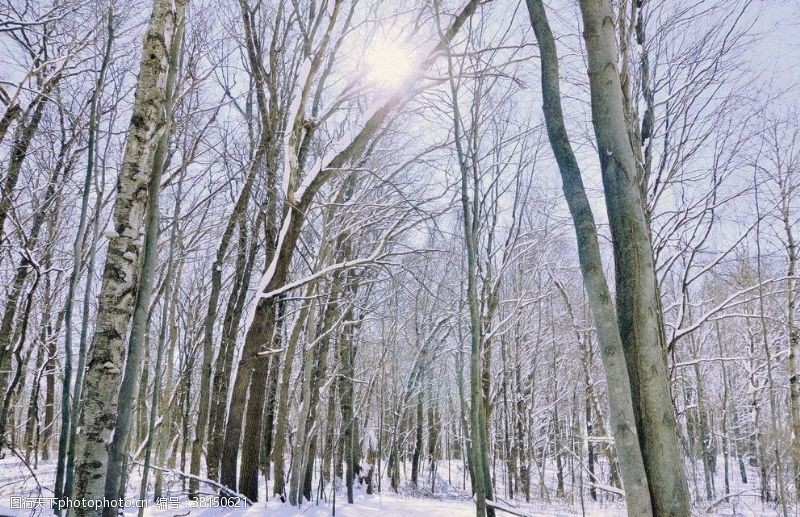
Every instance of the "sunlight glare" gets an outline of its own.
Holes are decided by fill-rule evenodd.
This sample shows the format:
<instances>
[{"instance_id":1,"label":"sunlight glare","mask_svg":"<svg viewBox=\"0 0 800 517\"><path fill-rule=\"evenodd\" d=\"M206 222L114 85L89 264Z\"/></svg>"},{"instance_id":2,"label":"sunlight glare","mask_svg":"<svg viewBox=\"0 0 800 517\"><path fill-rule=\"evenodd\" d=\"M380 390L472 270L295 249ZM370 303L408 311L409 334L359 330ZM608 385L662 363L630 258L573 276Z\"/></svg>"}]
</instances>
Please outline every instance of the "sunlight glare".
<instances>
[{"instance_id":1,"label":"sunlight glare","mask_svg":"<svg viewBox=\"0 0 800 517\"><path fill-rule=\"evenodd\" d=\"M399 39L394 40L386 38L373 41L367 50L365 57L366 75L369 81L385 89L393 89L399 87L407 77L412 73L413 61L412 53L408 48L404 47Z\"/></svg>"}]
</instances>

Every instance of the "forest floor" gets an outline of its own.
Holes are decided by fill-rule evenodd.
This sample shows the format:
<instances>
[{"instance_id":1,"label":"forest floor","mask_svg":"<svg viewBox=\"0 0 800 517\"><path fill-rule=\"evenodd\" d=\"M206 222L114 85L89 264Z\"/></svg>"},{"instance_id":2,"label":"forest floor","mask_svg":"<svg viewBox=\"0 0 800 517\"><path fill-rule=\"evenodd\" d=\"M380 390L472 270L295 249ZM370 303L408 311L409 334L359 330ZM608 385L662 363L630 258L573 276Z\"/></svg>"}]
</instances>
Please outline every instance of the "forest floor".
<instances>
[{"instance_id":1,"label":"forest floor","mask_svg":"<svg viewBox=\"0 0 800 517\"><path fill-rule=\"evenodd\" d=\"M441 493L433 497L401 490L399 495L386 490L381 494L367 495L362 487L355 485L354 505L347 505L343 489L337 493L335 504L329 491L327 497L298 508L292 507L277 500L257 503L249 508L209 507L209 496L199 505L187 500L184 494L183 481L178 475L167 475L164 481L168 497L160 504L149 503L143 515L155 517L232 517L262 515L281 517L322 517L334 514L343 517L470 517L474 515L474 504L460 488L449 486L441 477L437 480L444 488ZM20 458L10 455L0 460L0 517L17 516L48 515L49 498L53 496L54 461L41 461L36 468L31 468ZM626 516L624 503L617 501L590 501L587 496L582 507L580 500L573 503L553 498L549 502L544 499L534 499L529 502L500 502L518 514L530 517L588 515L602 517ZM774 505L763 505L752 496L745 486L736 488L742 495L732 498L734 505L726 501L715 506L711 512L707 512L709 503L698 504L693 513L703 515L766 516L779 515ZM128 482L127 498L137 499L139 480L136 468ZM28 503L38 507L24 509L13 507L20 505L19 497L26 498ZM137 508L125 509L125 516L137 515ZM513 515L500 510L497 517ZM266 486L262 486L262 492L266 495Z\"/></svg>"}]
</instances>

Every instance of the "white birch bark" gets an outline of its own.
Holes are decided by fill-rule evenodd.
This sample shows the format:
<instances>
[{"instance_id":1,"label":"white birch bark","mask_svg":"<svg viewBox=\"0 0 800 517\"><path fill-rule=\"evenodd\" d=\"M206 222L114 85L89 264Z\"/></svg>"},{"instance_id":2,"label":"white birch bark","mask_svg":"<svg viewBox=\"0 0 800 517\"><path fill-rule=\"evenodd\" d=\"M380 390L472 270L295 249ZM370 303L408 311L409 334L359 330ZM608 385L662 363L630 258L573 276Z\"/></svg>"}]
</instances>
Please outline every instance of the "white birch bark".
<instances>
[{"instance_id":1,"label":"white birch bark","mask_svg":"<svg viewBox=\"0 0 800 517\"><path fill-rule=\"evenodd\" d=\"M117 195L113 209L113 230L109 233L108 253L103 275L95 330L85 382L85 397L75 470L74 499L98 499L103 498L109 447L116 423L119 381L124 363L124 351L138 280L139 258L142 244L144 216L148 193L147 188L156 146L166 124L166 106L165 89L168 66L169 40L172 30L172 2L168 0L155 0L144 42L132 116L122 165L117 182ZM98 508L77 508L74 515L101 515Z\"/></svg>"}]
</instances>

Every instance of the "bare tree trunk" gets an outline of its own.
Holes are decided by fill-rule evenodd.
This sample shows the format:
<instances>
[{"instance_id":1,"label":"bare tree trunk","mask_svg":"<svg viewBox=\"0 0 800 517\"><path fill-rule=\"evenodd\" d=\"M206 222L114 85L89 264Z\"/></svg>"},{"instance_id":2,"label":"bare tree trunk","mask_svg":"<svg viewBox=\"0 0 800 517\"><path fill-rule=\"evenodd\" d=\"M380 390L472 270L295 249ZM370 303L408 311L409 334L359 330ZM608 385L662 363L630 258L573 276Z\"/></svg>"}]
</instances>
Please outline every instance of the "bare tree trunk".
<instances>
[{"instance_id":1,"label":"bare tree trunk","mask_svg":"<svg viewBox=\"0 0 800 517\"><path fill-rule=\"evenodd\" d=\"M486 386L482 368L485 358L483 344L483 325L479 308L477 243L480 208L476 184L468 184L472 175L463 141L458 91L454 77L453 60L448 48L447 52L450 90L453 110L454 140L456 145L460 174L461 214L466 254L467 299L470 329L470 448L474 490L476 499L476 515L494 517L494 508L485 502L494 499L493 494L489 460L489 446L487 438L487 411L484 390ZM473 190L472 200L468 193Z\"/></svg>"},{"instance_id":2,"label":"bare tree trunk","mask_svg":"<svg viewBox=\"0 0 800 517\"><path fill-rule=\"evenodd\" d=\"M102 206L102 190L98 187L95 206L95 216L93 224L93 233L90 246L87 268L87 276L82 303L82 320L79 341L78 360L71 404L68 435L64 473L64 486L63 497L71 497L72 493L75 473L74 467L76 456L77 433L79 420L79 412L82 405L82 396L87 355L88 332L91 306L93 301L92 290L97 249L99 241L100 221L99 213Z\"/></svg>"},{"instance_id":3,"label":"bare tree trunk","mask_svg":"<svg viewBox=\"0 0 800 517\"><path fill-rule=\"evenodd\" d=\"M436 403L433 399L429 405L427 414L428 420L428 431L427 456L429 467L431 486L431 492L435 493L437 469L438 469L438 463L441 453L439 449L439 440L441 432L441 421L439 417L439 411Z\"/></svg>"},{"instance_id":4,"label":"bare tree trunk","mask_svg":"<svg viewBox=\"0 0 800 517\"><path fill-rule=\"evenodd\" d=\"M367 445L367 453L366 460L369 470L364 475L364 482L366 486L366 492L369 496L375 493L374 476L376 469L376 451L374 447L374 443L370 440Z\"/></svg>"},{"instance_id":5,"label":"bare tree trunk","mask_svg":"<svg viewBox=\"0 0 800 517\"><path fill-rule=\"evenodd\" d=\"M215 481L219 481L219 472L225 427L225 414L227 406L231 372L235 349L236 336L244 309L249 284L258 248L258 239L254 237L259 232L261 217L256 222L249 244L243 221L239 234L239 248L235 270L235 280L225 311L221 341L214 369L211 405L209 409L209 431L207 439L208 447L206 462L208 477Z\"/></svg>"},{"instance_id":6,"label":"bare tree trunk","mask_svg":"<svg viewBox=\"0 0 800 517\"><path fill-rule=\"evenodd\" d=\"M785 491L784 472L777 440L778 434L778 425L777 421L779 413L776 390L776 384L773 373L773 361L772 352L770 348L769 333L767 326L766 317L762 254L761 243L761 225L762 217L760 209L758 184L754 180L755 188L755 208L757 220L756 225L756 253L758 296L759 320L762 344L764 349L768 399L770 410L770 416L768 420L773 441L771 445L770 455L774 455L776 483L776 492L783 516L788 517L788 504Z\"/></svg>"},{"instance_id":7,"label":"bare tree trunk","mask_svg":"<svg viewBox=\"0 0 800 517\"><path fill-rule=\"evenodd\" d=\"M627 362L638 432L655 515L687 515L690 511L689 495L666 368L664 329L642 182L643 173L634 150L639 144L632 141L626 120L622 86L619 70L615 28L610 21L614 19L609 0L580 0L587 51L593 122L599 155L614 250L618 323Z\"/></svg>"},{"instance_id":8,"label":"bare tree trunk","mask_svg":"<svg viewBox=\"0 0 800 517\"><path fill-rule=\"evenodd\" d=\"M276 316L275 309L276 301L275 297L266 298L260 297L257 302L251 325L248 330L235 378L223 445L221 483L230 488L236 488L236 467L244 420L245 404L253 370L259 359L258 354L262 345L271 341L275 325ZM295 212L291 206L285 213L288 220L283 224L287 226L282 242L286 244L277 250L272 261L276 266L271 280L264 291L271 291L282 285L288 276L290 263L302 224L302 217L299 212ZM263 382L260 389L263 391Z\"/></svg>"},{"instance_id":9,"label":"bare tree trunk","mask_svg":"<svg viewBox=\"0 0 800 517\"><path fill-rule=\"evenodd\" d=\"M797 247L794 237L794 228L791 220L790 207L790 202L792 198L791 186L787 185L789 179L788 174L786 178L780 177L781 199L780 211L786 237L785 247L787 254L787 279L786 283L787 297L786 303L787 311L787 330L789 349L788 360L790 395L792 435L792 457L795 473L794 481L796 498L800 499L800 380L798 376L798 352L800 348L800 330L795 321L795 315L797 308L796 267L797 269Z\"/></svg>"},{"instance_id":10,"label":"bare tree trunk","mask_svg":"<svg viewBox=\"0 0 800 517\"><path fill-rule=\"evenodd\" d=\"M40 271L36 267L34 279L23 303L23 309L18 329L14 336L13 340L16 344L12 352L16 365L15 372L9 383L8 388L3 397L3 411L0 415L0 419L3 423L10 420L13 425L15 420L13 416L9 419L8 413L9 408L13 406L12 402L17 394L17 387L25 384L24 378L27 371L27 367L30 356L30 351L26 354L24 360L21 351L27 337L27 331L30 321L31 311L36 290L41 277ZM10 443L17 442L15 434L16 427L12 426L12 431Z\"/></svg>"},{"instance_id":11,"label":"bare tree trunk","mask_svg":"<svg viewBox=\"0 0 800 517\"><path fill-rule=\"evenodd\" d=\"M56 74L46 81L40 94L36 96L24 114L15 131L14 137L9 154L8 171L4 179L0 200L0 245L5 239L4 225L12 205L13 192L16 186L31 143L37 131L44 114L44 109L51 98L51 94L60 80L60 74ZM0 361L8 348L8 337L0 333Z\"/></svg>"},{"instance_id":12,"label":"bare tree trunk","mask_svg":"<svg viewBox=\"0 0 800 517\"><path fill-rule=\"evenodd\" d=\"M44 420L41 433L40 441L41 457L43 461L48 461L50 457L51 442L53 434L55 422L55 385L56 381L55 377L56 359L58 354L56 340L51 337L48 340L47 356L44 365L46 380L46 388L44 414Z\"/></svg>"},{"instance_id":13,"label":"bare tree trunk","mask_svg":"<svg viewBox=\"0 0 800 517\"><path fill-rule=\"evenodd\" d=\"M4 350L13 344L15 350L25 346L23 341L15 341L20 325L13 331L21 294L29 274L33 271L38 280L40 266L32 259L34 251L37 247L43 229L54 224L57 211L56 198L61 186L68 176L74 163L68 156L69 150L75 142L75 138L64 135L58 153L56 164L49 176L42 202L34 214L29 234L23 240L24 253L13 277L0 325L0 394L3 398L0 404L0 445L4 444L5 433L8 426L7 417L10 409L7 404L13 390L9 383L11 371L11 354L5 354ZM51 246L47 246L46 256L51 253ZM27 313L22 319L27 319ZM14 428L12 419L11 428Z\"/></svg>"},{"instance_id":14,"label":"bare tree trunk","mask_svg":"<svg viewBox=\"0 0 800 517\"><path fill-rule=\"evenodd\" d=\"M124 374L119 390L119 399L116 423L112 441L108 449L109 455L105 489L106 499L124 499L125 483L124 468L134 416L134 398L142 378L143 390L140 407L145 408L147 372L142 373L142 365L147 346L151 298L158 256L159 226L159 204L161 180L167 159L175 84L180 62L184 28L186 3L177 1L173 20L174 28L170 44L164 102L166 117L165 126L153 156L149 179L141 262ZM117 508L109 507L104 510L105 517L116 517Z\"/></svg>"},{"instance_id":15,"label":"bare tree trunk","mask_svg":"<svg viewBox=\"0 0 800 517\"><path fill-rule=\"evenodd\" d=\"M45 353L45 343L48 336L45 331L45 325L40 330L38 342L36 349L36 357L27 411L25 418L25 429L23 439L23 444L25 451L25 462L31 464L31 455L36 445L36 439L35 435L38 425L39 401L41 389L41 376ZM46 290L48 295L50 290Z\"/></svg>"},{"instance_id":16,"label":"bare tree trunk","mask_svg":"<svg viewBox=\"0 0 800 517\"><path fill-rule=\"evenodd\" d=\"M339 363L341 368L338 385L342 420L342 430L340 438L344 445L345 474L344 479L347 492L347 502L352 505L354 501L353 485L359 458L356 445L357 439L356 423L357 417L354 413L354 383L353 378L355 374L355 345L353 341L354 327L353 322L353 300L351 300L343 318L346 326L341 333L338 348L340 354ZM351 293L355 290L351 278L349 288ZM349 255L350 248L347 244L345 255Z\"/></svg>"},{"instance_id":17,"label":"bare tree trunk","mask_svg":"<svg viewBox=\"0 0 800 517\"><path fill-rule=\"evenodd\" d=\"M724 458L724 479L725 495L730 495L730 443L729 432L730 432L728 420L731 408L729 402L729 396L730 386L728 373L728 369L724 361L721 362L722 378L722 420L721 425L723 454ZM719 321L716 321L715 327L718 349L720 357L725 357L725 350Z\"/></svg>"},{"instance_id":18,"label":"bare tree trunk","mask_svg":"<svg viewBox=\"0 0 800 517\"><path fill-rule=\"evenodd\" d=\"M302 477L305 473L306 459L309 449L308 436L309 418L312 410L311 405L312 381L315 364L315 350L320 345L316 344L307 347L303 364L302 405L299 411L295 444L292 451L291 472L288 500L294 506L299 506L302 502Z\"/></svg>"},{"instance_id":19,"label":"bare tree trunk","mask_svg":"<svg viewBox=\"0 0 800 517\"><path fill-rule=\"evenodd\" d=\"M484 407L481 365L483 356L481 325L478 303L477 282L476 230L478 224L474 217L472 203L478 203L478 199L473 199L471 204L468 194L466 166L462 166L462 176L461 197L463 208L464 229L467 252L467 297L469 306L471 337L470 372L470 427L477 502L477 517L494 516L494 509L486 504L486 500L493 500L491 477L489 471L488 444L486 433L486 411Z\"/></svg>"},{"instance_id":20,"label":"bare tree trunk","mask_svg":"<svg viewBox=\"0 0 800 517\"><path fill-rule=\"evenodd\" d=\"M375 137L389 113L406 99L397 93L391 97L370 115L361 128L329 162L322 164L320 169L310 178L301 195L293 188L299 173L297 160L293 159L287 165L288 189L283 211L284 215L275 253L259 287L259 294L271 292L284 286L288 277L290 264L305 218L305 213L319 190L332 176L350 163L362 157L370 141ZM225 436L221 478L224 485L231 487L235 485L236 471L235 465L242 431L242 423L246 397L252 371L257 359L260 346L269 341L274 331L276 296L260 296L252 315L242 351L242 355L234 384ZM477 8L477 0L470 0L467 5L456 17L445 34L448 43ZM296 116L301 124L289 131L288 146L292 153L296 152L297 136L294 132L303 128L299 111ZM431 65L432 57L423 63L424 68Z\"/></svg>"},{"instance_id":21,"label":"bare tree trunk","mask_svg":"<svg viewBox=\"0 0 800 517\"><path fill-rule=\"evenodd\" d=\"M254 26L253 15L246 1L239 1L245 35L245 40L261 124L261 132L245 186L235 207L219 249L212 274L218 288L221 267L231 230L231 221L241 216L246 208L255 174L266 160L267 170L267 190L270 195L265 208L266 216L267 265L274 259L276 237L275 224L277 197L275 190L277 169L274 156L280 117L275 86L277 71L273 68L268 77L264 76L259 37ZM275 317L275 307L271 307L271 323L262 328L258 324L255 335L248 332L242 358L246 349L247 361L241 361L235 378L231 403L223 440L219 439L222 432L223 410L218 403L213 411L212 430L215 440L222 442L222 446L208 444L211 474L216 475L217 463L221 461L221 482L230 488L236 487L236 463L241 437L245 398L250 392L246 428L260 437L263 413L264 389L268 368L267 359L254 357L258 350L249 350L271 342ZM206 337L197 435L202 437L209 417L208 396L213 326L217 300L213 289L206 321ZM239 481L244 489L239 491L253 501L257 500L257 475L261 441L255 436L246 435L243 449L241 477ZM274 64L276 42L279 37L283 8L281 3L273 29L273 41L270 50L271 63ZM232 357L233 342L226 343L223 336L224 351ZM220 379L220 384L226 389L218 396L227 398L228 381ZM270 90L269 101L264 93L267 86ZM201 441L195 447L198 456ZM237 333L231 328L232 338ZM242 314L240 307L236 319ZM246 281L242 286L246 293ZM249 280L250 269L245 277ZM242 224L239 231L245 231Z\"/></svg>"},{"instance_id":22,"label":"bare tree trunk","mask_svg":"<svg viewBox=\"0 0 800 517\"><path fill-rule=\"evenodd\" d=\"M274 353L273 356L259 357L256 361L256 365L252 370L249 389L250 396L247 403L239 478L239 492L246 496L252 501L258 501L258 476L265 409L265 402L269 381L270 363L278 361L278 356ZM269 336L267 343L277 341L280 336ZM274 309L278 312L278 306Z\"/></svg>"},{"instance_id":23,"label":"bare tree trunk","mask_svg":"<svg viewBox=\"0 0 800 517\"><path fill-rule=\"evenodd\" d=\"M261 165L265 147L262 135L262 140L252 160L245 183L229 217L217 250L215 260L211 269L211 287L207 312L204 322L203 360L201 368L198 417L192 447L190 474L197 477L200 473L200 461L203 445L207 439L206 428L210 420L211 395L209 391L211 386L211 372L213 356L213 333L216 320L218 300L222 287L222 276L225 257L234 231L238 224L241 240L245 235L244 214L247 208L256 174ZM207 468L212 479L216 477L217 463L218 465L217 447L212 457L210 450L207 459ZM242 286L238 277L231 295L228 308L232 310L231 303L235 304L239 291L236 287L247 290L247 281ZM189 482L191 499L196 498L199 487L199 481L193 478ZM220 347L219 357L223 359L219 366L224 367L225 359L229 354L232 362L233 350ZM227 399L227 384L224 390L217 391L217 397ZM218 413L214 413L215 420L219 418ZM232 334L235 336L237 330L231 330ZM212 440L208 440L209 450ZM261 130L266 133L268 128ZM226 344L223 336L223 345ZM217 388L223 387L215 384Z\"/></svg>"},{"instance_id":24,"label":"bare tree trunk","mask_svg":"<svg viewBox=\"0 0 800 517\"><path fill-rule=\"evenodd\" d=\"M278 392L277 410L272 457L274 467L273 478L273 494L285 502L285 484L284 459L289 411L289 386L296 347L302 330L308 318L308 314L312 310L310 301L302 307L295 320L290 333L281 370L281 380ZM305 299L309 299L316 285L312 282L307 286Z\"/></svg>"},{"instance_id":25,"label":"bare tree trunk","mask_svg":"<svg viewBox=\"0 0 800 517\"><path fill-rule=\"evenodd\" d=\"M334 325L336 316L340 313L340 294L343 278L342 272L336 272L331 283L330 292L322 320L316 331L317 337L306 352L303 376L303 397L293 451L292 474L290 481L289 500L292 505L300 505L302 501L301 495L310 500L311 493L310 472L313 468L313 461L316 455L316 439L319 433L316 422L322 384L327 376L327 368L331 331Z\"/></svg>"},{"instance_id":26,"label":"bare tree trunk","mask_svg":"<svg viewBox=\"0 0 800 517\"><path fill-rule=\"evenodd\" d=\"M173 211L172 226L170 233L169 248L167 260L167 270L164 280L164 297L161 314L161 321L156 354L155 372L147 432L145 451L139 497L140 500L146 500L148 479L153 443L155 439L156 420L160 411L167 413L173 412L168 408L165 412L160 406L162 395L162 373L164 369L164 360L167 338L168 322L171 305L171 291L175 275L176 265L175 256L178 238L179 220L181 208L183 179L186 167L182 167L177 189L176 203ZM163 427L163 434L169 436L169 425ZM140 507L138 514L142 517L144 508ZM179 26L183 27L183 17L179 21Z\"/></svg>"},{"instance_id":27,"label":"bare tree trunk","mask_svg":"<svg viewBox=\"0 0 800 517\"><path fill-rule=\"evenodd\" d=\"M135 400L135 417L131 423L131 437L128 444L133 443L135 451L136 445L145 442L147 435L147 408L148 390L150 382L150 336L148 331L144 339L143 349L144 355L141 368L141 376L138 382L137 393ZM149 317L147 326L150 326Z\"/></svg>"},{"instance_id":28,"label":"bare tree trunk","mask_svg":"<svg viewBox=\"0 0 800 517\"><path fill-rule=\"evenodd\" d=\"M274 337L274 347L275 351L270 354L270 360L266 386L263 429L262 436L262 443L260 449L259 465L265 476L265 480L269 480L270 476L270 467L272 446L274 437L274 430L277 396L277 388L280 371L280 350L283 339L283 332L284 304L281 304L278 309L280 314L280 323Z\"/></svg>"},{"instance_id":29,"label":"bare tree trunk","mask_svg":"<svg viewBox=\"0 0 800 517\"><path fill-rule=\"evenodd\" d=\"M98 499L103 497L106 479L105 468L109 453L107 445L115 430L118 405L118 384L124 361L124 345L130 322L138 281L138 272L148 187L155 151L166 125L166 96L164 87L169 66L168 49L165 42L170 31L172 1L155 0L145 39L128 139L117 185L117 195L113 211L113 231L109 234L108 255L104 272L89 366L85 380L85 399L82 414L82 431L78 438L79 458L75 467L75 499ZM99 509L76 508L76 515L100 515Z\"/></svg>"},{"instance_id":30,"label":"bare tree trunk","mask_svg":"<svg viewBox=\"0 0 800 517\"><path fill-rule=\"evenodd\" d=\"M411 482L414 487L418 487L418 481L420 461L423 445L423 410L422 395L420 391L417 396L415 419L415 433L414 448L412 456L411 471Z\"/></svg>"},{"instance_id":31,"label":"bare tree trunk","mask_svg":"<svg viewBox=\"0 0 800 517\"><path fill-rule=\"evenodd\" d=\"M22 113L22 108L18 103L14 103L7 107L5 112L0 120L0 144L4 139L8 129L13 123Z\"/></svg>"},{"instance_id":32,"label":"bare tree trunk","mask_svg":"<svg viewBox=\"0 0 800 517\"><path fill-rule=\"evenodd\" d=\"M605 278L595 223L578 165L567 135L561 104L556 45L541 0L528 0L527 5L540 50L542 75L543 108L549 138L562 178L562 187L575 227L581 269L595 324L608 383L608 392L612 430L622 467L622 475L627 495L629 515L648 515L653 511L643 457L637 429L631 383L620 331L617 327L617 316ZM672 413L671 400L668 409Z\"/></svg>"},{"instance_id":33,"label":"bare tree trunk","mask_svg":"<svg viewBox=\"0 0 800 517\"><path fill-rule=\"evenodd\" d=\"M175 351L178 334L177 323L176 324L179 289L175 288L173 292L168 315L168 320L162 320L162 325L169 328L161 329L163 334L169 333L168 342L168 349L166 353L166 370L164 374L164 387L173 390L166 394L162 392L159 403L164 414L160 432L157 436L155 459L156 465L163 466L168 446L176 441L172 434L177 420L173 410L163 410L165 408L171 407L171 402L179 396L179 385L173 388L173 379L175 356ZM154 484L153 500L158 500L163 494L163 470L156 470ZM179 286L182 274L183 262L182 258L176 268L174 285ZM180 231L177 236L176 248L182 249ZM171 461L175 461L173 455Z\"/></svg>"},{"instance_id":34,"label":"bare tree trunk","mask_svg":"<svg viewBox=\"0 0 800 517\"><path fill-rule=\"evenodd\" d=\"M179 458L180 458L180 470L185 471L187 452L189 448L190 438L190 421L191 399L192 370L194 369L195 359L191 358L182 373L180 386L181 398L180 406L183 410L182 412L181 431L180 435L181 443ZM182 477L182 490L186 490L186 480Z\"/></svg>"},{"instance_id":35,"label":"bare tree trunk","mask_svg":"<svg viewBox=\"0 0 800 517\"><path fill-rule=\"evenodd\" d=\"M323 438L324 449L322 456L322 464L321 473L323 486L331 481L331 469L334 453L333 451L336 447L336 411L337 401L333 393L339 393L340 376L337 375L333 380L329 392L326 413L324 421L325 423L325 434ZM336 482L334 474L334 484Z\"/></svg>"},{"instance_id":36,"label":"bare tree trunk","mask_svg":"<svg viewBox=\"0 0 800 517\"><path fill-rule=\"evenodd\" d=\"M52 266L53 245L47 245L43 262L45 271L44 286L44 308L40 325L37 354L26 420L25 441L26 463L31 463L31 452L34 456L34 465L38 464L38 454L41 446L43 459L49 456L48 447L48 440L42 434L40 430L44 427L45 431L49 432L48 421L52 422L52 413L53 395L51 391L47 392L45 398L45 419L43 427L39 419L39 401L42 383L42 376L46 377L48 391L53 389L53 383L52 362L54 358L50 355L55 347L55 337L53 333L51 318L53 295L50 277L48 273ZM51 234L57 220L57 213L58 207L54 206L47 216Z\"/></svg>"},{"instance_id":37,"label":"bare tree trunk","mask_svg":"<svg viewBox=\"0 0 800 517\"><path fill-rule=\"evenodd\" d=\"M553 385L552 394L553 398L550 402L552 409L553 452L555 457L556 467L556 497L562 498L565 496L563 456L564 444L562 443L561 418L559 412L560 401L558 399L560 392L558 381L558 353L554 350L553 357ZM552 300L550 306L550 319L553 342L556 342L555 327L555 315L552 309Z\"/></svg>"}]
</instances>

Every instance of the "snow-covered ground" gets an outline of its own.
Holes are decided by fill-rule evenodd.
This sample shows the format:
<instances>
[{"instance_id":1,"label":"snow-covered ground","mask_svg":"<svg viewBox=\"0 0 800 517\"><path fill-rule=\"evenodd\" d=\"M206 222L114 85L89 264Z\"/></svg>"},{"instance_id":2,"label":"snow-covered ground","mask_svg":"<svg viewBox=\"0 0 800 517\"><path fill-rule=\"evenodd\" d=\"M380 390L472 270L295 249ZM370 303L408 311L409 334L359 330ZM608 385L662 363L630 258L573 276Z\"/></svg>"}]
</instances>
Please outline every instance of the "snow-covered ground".
<instances>
[{"instance_id":1,"label":"snow-covered ground","mask_svg":"<svg viewBox=\"0 0 800 517\"><path fill-rule=\"evenodd\" d=\"M456 486L444 488L439 495L430 497L385 491L381 494L369 495L356 485L354 504L348 505L343 492L337 493L335 503L330 492L320 500L295 508L276 500L258 502L250 507L235 508L227 507L197 507L183 495L181 478L167 475L164 483L170 497L158 505L150 501L143 515L157 517L232 517L262 515L281 517L320 517L334 515L345 517L470 517L475 514L473 502ZM45 503L40 508L24 509L12 508L12 497L39 498L44 501L53 496L54 462L42 462L33 470L18 458L11 456L0 460L0 517L15 516L46 515L50 513ZM618 501L593 502L586 496L583 508L580 501L568 502L551 497L549 502L544 499L533 500L529 503L500 501L518 514L532 516L557 516L589 515L601 517L626 516L624 504ZM695 515L778 516L775 507L762 505L754 493L747 491L755 486L735 486L734 492L742 494L718 505L709 513L705 512L709 505L706 501L696 507ZM127 498L137 499L139 482L138 473L135 469L128 484ZM125 509L125 515L136 515L137 508ZM512 514L500 511L497 516L509 516ZM262 495L266 495L266 487L262 485ZM795 508L792 515L800 515ZM442 471L447 467L444 461ZM442 485L447 484L440 478Z\"/></svg>"}]
</instances>

